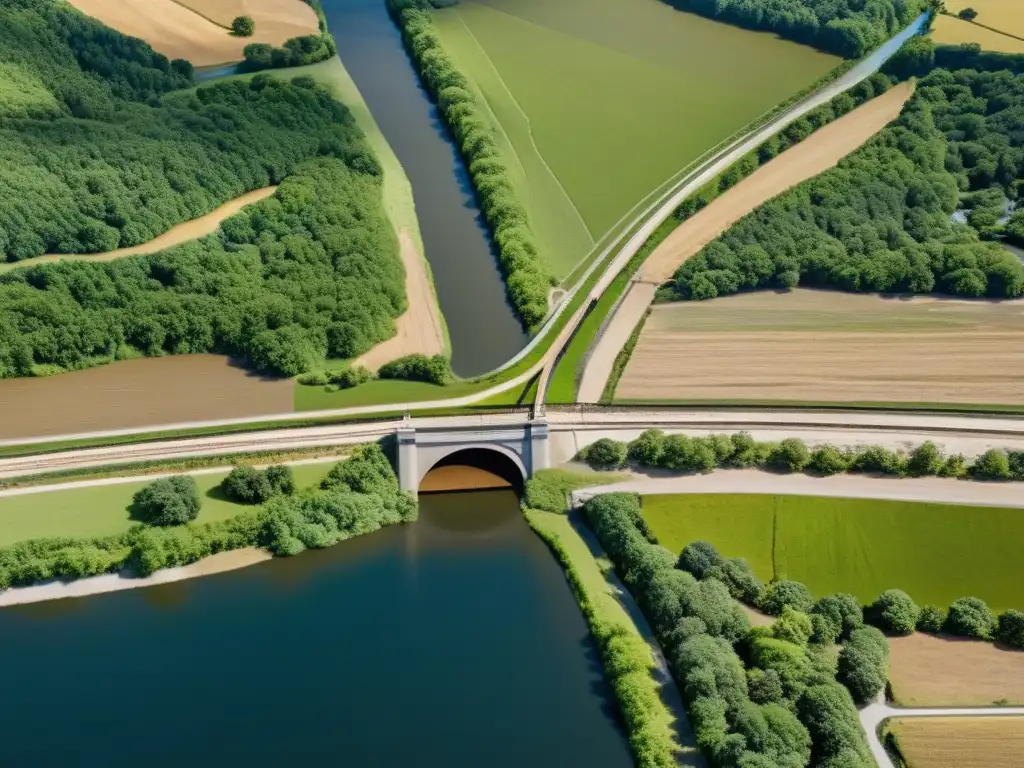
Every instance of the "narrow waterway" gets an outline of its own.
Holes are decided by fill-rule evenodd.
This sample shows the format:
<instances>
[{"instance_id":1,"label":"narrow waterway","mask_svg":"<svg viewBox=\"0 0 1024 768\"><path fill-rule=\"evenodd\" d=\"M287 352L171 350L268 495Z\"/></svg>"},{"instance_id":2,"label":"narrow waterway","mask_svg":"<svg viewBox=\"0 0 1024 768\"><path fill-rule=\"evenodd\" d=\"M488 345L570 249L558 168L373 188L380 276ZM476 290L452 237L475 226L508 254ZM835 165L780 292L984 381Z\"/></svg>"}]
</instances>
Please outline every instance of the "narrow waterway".
<instances>
[{"instance_id":1,"label":"narrow waterway","mask_svg":"<svg viewBox=\"0 0 1024 768\"><path fill-rule=\"evenodd\" d=\"M324 0L322 5L341 58L410 179L428 261L433 273L438 299L450 333L454 370L461 376L477 375L501 365L524 346L527 339L508 302L503 282L464 167L432 103L421 85L403 46L400 33L388 14L383 0Z\"/></svg>"},{"instance_id":2,"label":"narrow waterway","mask_svg":"<svg viewBox=\"0 0 1024 768\"><path fill-rule=\"evenodd\" d=\"M150 766L292 765L558 767L573 765L615 768L632 764L591 639L559 566L524 522L512 490L422 496L419 522L370 534L334 547L211 577L112 594L0 609L0 638L7 663L0 665L1 766L100 766L111 760Z\"/></svg>"}]
</instances>

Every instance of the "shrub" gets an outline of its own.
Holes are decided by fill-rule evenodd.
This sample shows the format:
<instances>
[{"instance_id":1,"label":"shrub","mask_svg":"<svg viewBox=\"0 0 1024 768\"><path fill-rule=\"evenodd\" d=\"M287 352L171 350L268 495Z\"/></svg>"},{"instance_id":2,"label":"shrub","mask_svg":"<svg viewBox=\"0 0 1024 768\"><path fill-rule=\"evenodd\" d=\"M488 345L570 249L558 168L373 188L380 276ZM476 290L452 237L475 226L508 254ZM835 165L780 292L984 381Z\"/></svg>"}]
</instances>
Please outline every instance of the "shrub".
<instances>
[{"instance_id":1,"label":"shrub","mask_svg":"<svg viewBox=\"0 0 1024 768\"><path fill-rule=\"evenodd\" d=\"M345 389L352 388L372 380L375 375L362 365L354 365L339 370L329 371L326 374L327 382L336 386L340 389Z\"/></svg>"},{"instance_id":2,"label":"shrub","mask_svg":"<svg viewBox=\"0 0 1024 768\"><path fill-rule=\"evenodd\" d=\"M927 476L939 474L944 464L944 458L938 446L931 441L926 441L912 451L907 462L908 473L913 476Z\"/></svg>"},{"instance_id":3,"label":"shrub","mask_svg":"<svg viewBox=\"0 0 1024 768\"><path fill-rule=\"evenodd\" d=\"M783 471L794 473L803 471L811 462L811 453L803 440L796 438L786 438L780 443L771 456L770 463L773 467Z\"/></svg>"},{"instance_id":4,"label":"shrub","mask_svg":"<svg viewBox=\"0 0 1024 768\"><path fill-rule=\"evenodd\" d=\"M157 480L138 491L134 496L132 509L135 516L151 525L162 526L182 525L193 520L197 517L201 504L195 481L192 477L185 475L177 475L172 477Z\"/></svg>"},{"instance_id":5,"label":"shrub","mask_svg":"<svg viewBox=\"0 0 1024 768\"><path fill-rule=\"evenodd\" d=\"M806 646L811 637L813 629L811 619L808 614L798 611L786 604L783 608L781 615L776 619L771 628L773 637L801 646Z\"/></svg>"},{"instance_id":6,"label":"shrub","mask_svg":"<svg viewBox=\"0 0 1024 768\"><path fill-rule=\"evenodd\" d=\"M600 438L582 451L583 458L591 467L605 469L614 469L622 467L625 463L627 449L625 444L608 438Z\"/></svg>"},{"instance_id":7,"label":"shrub","mask_svg":"<svg viewBox=\"0 0 1024 768\"><path fill-rule=\"evenodd\" d=\"M874 627L863 627L853 631L841 650L838 659L837 678L850 692L855 702L865 704L875 699L885 686L888 672L888 644L884 636Z\"/></svg>"},{"instance_id":8,"label":"shrub","mask_svg":"<svg viewBox=\"0 0 1024 768\"><path fill-rule=\"evenodd\" d=\"M666 435L661 430L650 429L645 431L628 445L628 458L642 465L650 467L658 466L659 464Z\"/></svg>"},{"instance_id":9,"label":"shrub","mask_svg":"<svg viewBox=\"0 0 1024 768\"><path fill-rule=\"evenodd\" d=\"M816 642L831 643L840 638L846 639L852 631L863 625L863 613L858 600L853 595L842 593L821 597L810 609L812 620L816 617L820 617L823 622L815 622L815 633L813 638Z\"/></svg>"},{"instance_id":10,"label":"shrub","mask_svg":"<svg viewBox=\"0 0 1024 768\"><path fill-rule=\"evenodd\" d=\"M967 475L966 460L964 454L955 454L946 458L938 474L942 477L960 478Z\"/></svg>"},{"instance_id":11,"label":"shrub","mask_svg":"<svg viewBox=\"0 0 1024 768\"><path fill-rule=\"evenodd\" d=\"M780 677L774 669L764 670L757 668L747 669L747 683L750 699L758 704L777 703L782 702L785 697Z\"/></svg>"},{"instance_id":12,"label":"shrub","mask_svg":"<svg viewBox=\"0 0 1024 768\"><path fill-rule=\"evenodd\" d=\"M999 616L995 637L998 641L1008 646L1018 648L1024 648L1024 612L1017 610L1007 610Z\"/></svg>"},{"instance_id":13,"label":"shrub","mask_svg":"<svg viewBox=\"0 0 1024 768\"><path fill-rule=\"evenodd\" d=\"M898 589L891 589L882 593L870 607L869 612L874 624L890 634L899 635L908 635L915 631L920 614L920 609L908 594Z\"/></svg>"},{"instance_id":14,"label":"shrub","mask_svg":"<svg viewBox=\"0 0 1024 768\"><path fill-rule=\"evenodd\" d=\"M806 612L813 606L813 600L809 591L803 583L787 580L781 580L770 583L766 588L760 607L765 612L774 616L780 616L787 605L799 611Z\"/></svg>"},{"instance_id":15,"label":"shrub","mask_svg":"<svg viewBox=\"0 0 1024 768\"><path fill-rule=\"evenodd\" d=\"M916 627L918 631L932 634L936 634L942 631L946 620L946 612L942 608L932 605L926 605L921 608L918 618Z\"/></svg>"},{"instance_id":16,"label":"shrub","mask_svg":"<svg viewBox=\"0 0 1024 768\"><path fill-rule=\"evenodd\" d=\"M889 450L879 445L872 445L864 448L856 453L849 467L849 471L888 475L903 476L907 471L907 460L897 452Z\"/></svg>"},{"instance_id":17,"label":"shrub","mask_svg":"<svg viewBox=\"0 0 1024 768\"><path fill-rule=\"evenodd\" d=\"M430 357L420 354L413 354L392 361L382 366L378 371L378 376L382 379L401 379L424 382L439 385L446 385L454 381L454 375L451 370L450 361L444 355L437 355Z\"/></svg>"},{"instance_id":18,"label":"shrub","mask_svg":"<svg viewBox=\"0 0 1024 768\"><path fill-rule=\"evenodd\" d=\"M818 448L813 452L811 457L810 468L821 475L829 476L845 472L849 469L851 461L849 457L834 446L826 445Z\"/></svg>"},{"instance_id":19,"label":"shrub","mask_svg":"<svg viewBox=\"0 0 1024 768\"><path fill-rule=\"evenodd\" d=\"M262 471L248 466L235 466L221 484L224 494L231 500L246 504L262 504L277 494L290 494L294 492L295 486L292 470L287 466L274 465Z\"/></svg>"},{"instance_id":20,"label":"shrub","mask_svg":"<svg viewBox=\"0 0 1024 768\"><path fill-rule=\"evenodd\" d=\"M684 547L679 557L677 567L691 574L698 579L705 579L714 567L721 565L723 560L713 545L704 541L697 541L689 544Z\"/></svg>"},{"instance_id":21,"label":"shrub","mask_svg":"<svg viewBox=\"0 0 1024 768\"><path fill-rule=\"evenodd\" d=\"M379 444L373 443L357 447L348 459L334 465L320 485L324 490L328 490L345 487L358 493L375 493L386 495L396 493L399 487L397 478L389 461Z\"/></svg>"},{"instance_id":22,"label":"shrub","mask_svg":"<svg viewBox=\"0 0 1024 768\"><path fill-rule=\"evenodd\" d=\"M240 37L249 37L253 35L255 30L255 22L250 16L244 15L234 18L231 24L231 31L233 35Z\"/></svg>"},{"instance_id":23,"label":"shrub","mask_svg":"<svg viewBox=\"0 0 1024 768\"><path fill-rule=\"evenodd\" d=\"M758 578L747 560L743 558L728 558L710 570L708 576L723 581L734 598L753 606L759 605L762 597L764 586Z\"/></svg>"},{"instance_id":24,"label":"shrub","mask_svg":"<svg viewBox=\"0 0 1024 768\"><path fill-rule=\"evenodd\" d=\"M860 724L858 714L849 691L837 682L812 686L804 691L797 702L797 711L799 718L809 732L812 742L812 756L810 765L840 768L865 768L873 764Z\"/></svg>"},{"instance_id":25,"label":"shrub","mask_svg":"<svg viewBox=\"0 0 1024 768\"><path fill-rule=\"evenodd\" d=\"M986 640L990 640L996 625L996 621L986 603L979 598L971 597L965 597L957 600L950 606L944 628L950 634Z\"/></svg>"},{"instance_id":26,"label":"shrub","mask_svg":"<svg viewBox=\"0 0 1024 768\"><path fill-rule=\"evenodd\" d=\"M1013 475L1010 468L1009 457L1005 451L997 449L990 449L976 459L969 469L970 474L975 477L987 480L1011 480Z\"/></svg>"}]
</instances>

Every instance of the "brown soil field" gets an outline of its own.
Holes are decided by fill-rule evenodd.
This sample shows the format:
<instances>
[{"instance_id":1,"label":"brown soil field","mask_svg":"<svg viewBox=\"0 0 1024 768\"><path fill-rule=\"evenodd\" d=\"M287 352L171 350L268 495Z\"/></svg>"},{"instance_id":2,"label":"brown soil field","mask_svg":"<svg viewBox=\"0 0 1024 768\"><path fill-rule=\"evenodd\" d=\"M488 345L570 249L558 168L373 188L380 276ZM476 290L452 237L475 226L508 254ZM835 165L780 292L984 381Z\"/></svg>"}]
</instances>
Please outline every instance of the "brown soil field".
<instances>
[{"instance_id":1,"label":"brown soil field","mask_svg":"<svg viewBox=\"0 0 1024 768\"><path fill-rule=\"evenodd\" d=\"M157 51L171 58L185 58L200 67L242 61L245 44L264 43L280 46L289 38L318 32L318 20L312 8L300 0L214 0L208 3L195 0L180 3L173 0L69 0L74 7L126 35L143 39ZM213 20L227 18L227 24L238 15L251 15L255 22L255 34L247 38L235 37Z\"/></svg>"},{"instance_id":2,"label":"brown soil field","mask_svg":"<svg viewBox=\"0 0 1024 768\"><path fill-rule=\"evenodd\" d=\"M268 379L235 366L225 357L210 355L183 355L131 360L51 377L0 380L0 439L6 439L76 433L288 412L293 410L293 381L289 379Z\"/></svg>"},{"instance_id":3,"label":"brown soil field","mask_svg":"<svg viewBox=\"0 0 1024 768\"><path fill-rule=\"evenodd\" d=\"M353 362L374 371L389 361L414 353L419 353L430 356L442 353L444 349L444 337L439 309L435 299L426 263L420 256L410 233L403 229L399 233L400 252L406 275L407 310L396 320L397 332L395 336L379 344Z\"/></svg>"},{"instance_id":4,"label":"brown soil field","mask_svg":"<svg viewBox=\"0 0 1024 768\"><path fill-rule=\"evenodd\" d=\"M748 400L757 401L1024 404L1024 302L959 301L926 297L904 299L821 291L797 290L785 293L759 292L700 302L684 302L654 306L615 394L618 400Z\"/></svg>"},{"instance_id":5,"label":"brown soil field","mask_svg":"<svg viewBox=\"0 0 1024 768\"><path fill-rule=\"evenodd\" d=\"M0 262L0 273L22 266L30 266L43 263L64 260L109 261L128 256L153 253L214 233L224 220L234 215L248 205L270 197L277 190L276 185L249 192L224 204L205 215L175 226L166 232L147 242L139 245L101 253L81 254L48 254L22 262Z\"/></svg>"},{"instance_id":6,"label":"brown soil field","mask_svg":"<svg viewBox=\"0 0 1024 768\"><path fill-rule=\"evenodd\" d=\"M894 719L889 725L899 740L900 749L910 768L1020 768L1024 763L1024 717L921 717Z\"/></svg>"},{"instance_id":7,"label":"brown soil field","mask_svg":"<svg viewBox=\"0 0 1024 768\"><path fill-rule=\"evenodd\" d=\"M646 261L641 272L641 280L660 283L668 280L680 265L741 218L762 204L803 181L818 175L835 166L842 158L856 150L901 113L903 106L913 93L913 84L903 83L823 128L763 166L674 230Z\"/></svg>"},{"instance_id":8,"label":"brown soil field","mask_svg":"<svg viewBox=\"0 0 1024 768\"><path fill-rule=\"evenodd\" d=\"M916 633L907 637L890 638L890 682L894 698L899 705L909 707L958 706L993 706L1005 703L1012 705L1024 704L1024 651L1005 649L985 642Z\"/></svg>"}]
</instances>

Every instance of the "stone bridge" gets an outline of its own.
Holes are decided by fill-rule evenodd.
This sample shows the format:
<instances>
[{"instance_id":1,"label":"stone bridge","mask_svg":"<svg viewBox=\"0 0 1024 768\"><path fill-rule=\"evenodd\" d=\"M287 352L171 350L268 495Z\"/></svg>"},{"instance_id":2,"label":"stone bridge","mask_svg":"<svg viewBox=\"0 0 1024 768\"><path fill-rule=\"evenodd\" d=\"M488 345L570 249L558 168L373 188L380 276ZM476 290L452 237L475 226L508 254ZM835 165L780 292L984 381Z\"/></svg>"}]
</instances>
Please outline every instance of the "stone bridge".
<instances>
[{"instance_id":1,"label":"stone bridge","mask_svg":"<svg viewBox=\"0 0 1024 768\"><path fill-rule=\"evenodd\" d=\"M523 483L538 470L551 466L548 423L544 420L534 420L525 417L521 420L486 426L481 424L459 425L428 424L414 426L410 421L397 428L397 452L399 481L401 489L417 493L423 479L430 470L444 460L462 452L477 451L488 451L499 454L513 464Z\"/></svg>"}]
</instances>

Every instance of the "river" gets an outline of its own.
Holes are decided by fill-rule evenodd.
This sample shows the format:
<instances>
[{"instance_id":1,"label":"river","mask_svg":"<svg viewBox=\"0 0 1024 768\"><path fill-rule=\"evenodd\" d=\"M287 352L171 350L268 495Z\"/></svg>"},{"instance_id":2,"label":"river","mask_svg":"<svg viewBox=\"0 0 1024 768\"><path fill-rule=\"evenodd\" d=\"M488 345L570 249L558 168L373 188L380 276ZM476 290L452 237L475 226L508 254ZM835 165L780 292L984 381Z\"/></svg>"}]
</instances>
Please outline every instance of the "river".
<instances>
[{"instance_id":1,"label":"river","mask_svg":"<svg viewBox=\"0 0 1024 768\"><path fill-rule=\"evenodd\" d=\"M555 559L524 523L512 490L422 496L419 522L390 528L333 547L224 574L150 588L0 610L0 637L6 661L0 668L1 765L97 766L116 761L151 766L295 765L556 767L571 765L616 768L633 764L587 628Z\"/></svg>"},{"instance_id":2,"label":"river","mask_svg":"<svg viewBox=\"0 0 1024 768\"><path fill-rule=\"evenodd\" d=\"M423 88L406 53L398 29L388 15L384 0L324 0L322 5L341 58L410 179L426 253L433 274L437 296L450 333L453 369L461 376L477 375L497 367L515 355L528 341L507 300L504 284L464 166L437 112Z\"/></svg>"}]
</instances>

